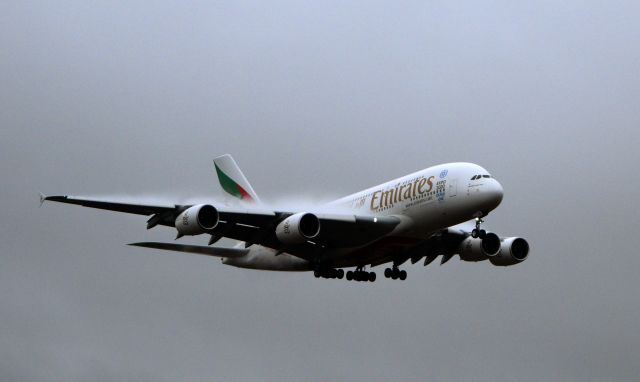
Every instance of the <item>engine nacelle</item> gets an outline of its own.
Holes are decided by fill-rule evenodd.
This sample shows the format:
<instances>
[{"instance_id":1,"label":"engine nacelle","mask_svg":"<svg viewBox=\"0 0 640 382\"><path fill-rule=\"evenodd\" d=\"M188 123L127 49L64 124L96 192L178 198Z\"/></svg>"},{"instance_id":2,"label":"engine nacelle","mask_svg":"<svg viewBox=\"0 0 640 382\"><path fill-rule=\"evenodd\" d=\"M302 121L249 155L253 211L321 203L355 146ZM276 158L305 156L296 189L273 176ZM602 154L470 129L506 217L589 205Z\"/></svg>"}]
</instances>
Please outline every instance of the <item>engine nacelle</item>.
<instances>
[{"instance_id":1,"label":"engine nacelle","mask_svg":"<svg viewBox=\"0 0 640 382\"><path fill-rule=\"evenodd\" d=\"M483 239L478 238L468 237L462 241L458 248L458 252L462 260L473 262L481 261L492 258L499 254L501 247L500 238L494 233L487 233Z\"/></svg>"},{"instance_id":2,"label":"engine nacelle","mask_svg":"<svg viewBox=\"0 0 640 382\"><path fill-rule=\"evenodd\" d=\"M277 237L279 241L285 244L298 244L303 243L310 239L312 239L318 235L320 231L320 221L316 215L309 213L299 213L290 216L278 224L275 231Z\"/></svg>"},{"instance_id":3,"label":"engine nacelle","mask_svg":"<svg viewBox=\"0 0 640 382\"><path fill-rule=\"evenodd\" d=\"M179 214L175 221L175 226L180 235L197 235L202 234L209 230L211 230L217 226L219 219L219 215L217 209L210 205L203 204L192 206Z\"/></svg>"},{"instance_id":4,"label":"engine nacelle","mask_svg":"<svg viewBox=\"0 0 640 382\"><path fill-rule=\"evenodd\" d=\"M517 264L523 261L528 257L529 249L529 244L525 239L516 237L503 238L500 249L499 254L489 259L492 264L498 266L508 266Z\"/></svg>"}]
</instances>

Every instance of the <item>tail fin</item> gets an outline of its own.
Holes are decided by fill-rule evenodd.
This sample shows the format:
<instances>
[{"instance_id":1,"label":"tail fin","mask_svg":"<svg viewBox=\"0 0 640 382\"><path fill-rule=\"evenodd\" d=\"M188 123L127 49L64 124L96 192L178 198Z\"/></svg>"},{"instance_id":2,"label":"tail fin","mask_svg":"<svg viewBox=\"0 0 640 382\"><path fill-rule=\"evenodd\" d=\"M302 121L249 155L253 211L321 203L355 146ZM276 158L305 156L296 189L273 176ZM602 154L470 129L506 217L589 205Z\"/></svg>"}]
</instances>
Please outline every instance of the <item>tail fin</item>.
<instances>
[{"instance_id":1,"label":"tail fin","mask_svg":"<svg viewBox=\"0 0 640 382\"><path fill-rule=\"evenodd\" d=\"M260 203L260 201L257 195L231 155L226 154L214 159L214 164L220 184L224 191L235 197L245 201Z\"/></svg>"}]
</instances>

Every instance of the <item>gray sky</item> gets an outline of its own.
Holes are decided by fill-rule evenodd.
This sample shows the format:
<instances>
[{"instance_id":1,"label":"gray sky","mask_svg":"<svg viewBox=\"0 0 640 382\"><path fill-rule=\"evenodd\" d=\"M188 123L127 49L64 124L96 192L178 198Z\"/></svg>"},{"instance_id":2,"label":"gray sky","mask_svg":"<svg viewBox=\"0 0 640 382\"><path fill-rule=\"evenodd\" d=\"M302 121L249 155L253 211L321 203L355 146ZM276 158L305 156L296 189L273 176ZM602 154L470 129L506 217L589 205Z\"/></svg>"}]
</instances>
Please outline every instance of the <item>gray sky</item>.
<instances>
[{"instance_id":1,"label":"gray sky","mask_svg":"<svg viewBox=\"0 0 640 382\"><path fill-rule=\"evenodd\" d=\"M638 1L340 2L168 2L4 1L0 7L0 187L0 378L4 381L344 380L631 381L640 376L640 309L637 244L640 124L640 10ZM431 165L449 161L472 161L489 169L502 182L507 196L487 222L502 235L522 235L530 241L533 250L527 262L508 269L453 260L444 266L410 266L407 282L381 281L371 284L315 279L312 275L247 271L224 266L214 259L131 248L125 242L173 239L174 232L163 228L146 232L144 218L53 204L38 209L37 192L181 199L219 196L210 159L231 152L263 199L277 201L288 197L324 201Z\"/></svg>"}]
</instances>

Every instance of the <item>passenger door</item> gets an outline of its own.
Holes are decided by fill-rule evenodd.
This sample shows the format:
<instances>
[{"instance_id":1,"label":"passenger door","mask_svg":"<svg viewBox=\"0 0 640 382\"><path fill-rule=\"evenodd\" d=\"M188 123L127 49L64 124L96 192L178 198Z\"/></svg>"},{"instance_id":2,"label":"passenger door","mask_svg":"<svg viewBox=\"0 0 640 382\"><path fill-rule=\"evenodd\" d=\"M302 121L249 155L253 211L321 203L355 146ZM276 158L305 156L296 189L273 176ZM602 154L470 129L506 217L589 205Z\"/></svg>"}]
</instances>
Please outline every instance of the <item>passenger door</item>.
<instances>
[{"instance_id":1,"label":"passenger door","mask_svg":"<svg viewBox=\"0 0 640 382\"><path fill-rule=\"evenodd\" d=\"M458 179L450 179L449 182L448 189L448 193L449 197L455 197L457 194L457 187Z\"/></svg>"}]
</instances>

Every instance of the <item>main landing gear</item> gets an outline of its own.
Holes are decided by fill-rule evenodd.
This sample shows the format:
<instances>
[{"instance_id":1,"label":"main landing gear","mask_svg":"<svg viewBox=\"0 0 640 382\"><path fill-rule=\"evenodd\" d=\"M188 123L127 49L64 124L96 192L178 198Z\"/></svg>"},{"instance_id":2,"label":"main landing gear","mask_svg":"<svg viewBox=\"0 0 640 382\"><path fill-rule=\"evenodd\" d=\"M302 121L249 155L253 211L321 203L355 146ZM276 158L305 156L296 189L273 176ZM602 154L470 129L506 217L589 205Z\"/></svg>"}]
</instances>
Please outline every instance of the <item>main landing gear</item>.
<instances>
[{"instance_id":1,"label":"main landing gear","mask_svg":"<svg viewBox=\"0 0 640 382\"><path fill-rule=\"evenodd\" d=\"M471 236L474 238L479 238L484 239L486 235L486 231L483 229L481 229L481 223L485 222L480 218L478 216L476 219L476 224L475 228L471 231Z\"/></svg>"},{"instance_id":2,"label":"main landing gear","mask_svg":"<svg viewBox=\"0 0 640 382\"><path fill-rule=\"evenodd\" d=\"M404 270L399 270L396 264L391 268L386 268L384 272L385 277L388 278L395 280L397 279L404 280L407 278L407 272Z\"/></svg>"},{"instance_id":3,"label":"main landing gear","mask_svg":"<svg viewBox=\"0 0 640 382\"><path fill-rule=\"evenodd\" d=\"M350 271L346 272L346 279L350 281L352 280L357 281L365 281L372 282L376 280L376 274L373 272L368 272L364 271L363 267L359 267L354 271ZM343 269L323 268L318 268L314 271L314 275L316 278L337 279L343 279L345 275L345 271Z\"/></svg>"},{"instance_id":4,"label":"main landing gear","mask_svg":"<svg viewBox=\"0 0 640 382\"><path fill-rule=\"evenodd\" d=\"M326 269L318 269L314 271L314 276L317 278L321 278L319 277L330 279L343 279L345 273L343 269L337 269L330 268Z\"/></svg>"},{"instance_id":5,"label":"main landing gear","mask_svg":"<svg viewBox=\"0 0 640 382\"><path fill-rule=\"evenodd\" d=\"M348 271L346 274L346 279L350 281L352 280L357 281L363 281L374 282L376 279L376 273L374 272L367 272L363 270L363 267L359 267L354 271Z\"/></svg>"}]
</instances>

